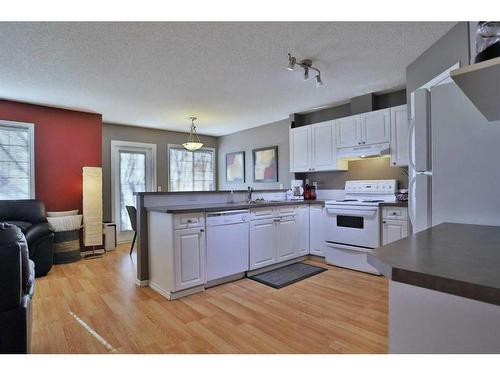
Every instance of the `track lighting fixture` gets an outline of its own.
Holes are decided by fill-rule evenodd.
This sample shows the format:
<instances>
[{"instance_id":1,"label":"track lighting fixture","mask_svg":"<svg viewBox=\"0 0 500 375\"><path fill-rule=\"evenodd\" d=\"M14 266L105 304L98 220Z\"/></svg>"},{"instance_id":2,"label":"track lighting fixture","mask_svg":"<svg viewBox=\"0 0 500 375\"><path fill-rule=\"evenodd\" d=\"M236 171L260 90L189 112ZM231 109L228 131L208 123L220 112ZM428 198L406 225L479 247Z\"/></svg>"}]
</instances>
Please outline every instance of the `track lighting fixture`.
<instances>
[{"instance_id":1,"label":"track lighting fixture","mask_svg":"<svg viewBox=\"0 0 500 375\"><path fill-rule=\"evenodd\" d=\"M323 82L321 78L321 74L320 70L312 65L312 60L308 59L305 59L300 62L297 62L297 59L289 53L288 56L288 65L287 69L291 71L295 71L296 65L304 69L303 79L308 81L309 77L309 70L313 70L317 73L315 77L316 85L318 88L324 86Z\"/></svg>"}]
</instances>

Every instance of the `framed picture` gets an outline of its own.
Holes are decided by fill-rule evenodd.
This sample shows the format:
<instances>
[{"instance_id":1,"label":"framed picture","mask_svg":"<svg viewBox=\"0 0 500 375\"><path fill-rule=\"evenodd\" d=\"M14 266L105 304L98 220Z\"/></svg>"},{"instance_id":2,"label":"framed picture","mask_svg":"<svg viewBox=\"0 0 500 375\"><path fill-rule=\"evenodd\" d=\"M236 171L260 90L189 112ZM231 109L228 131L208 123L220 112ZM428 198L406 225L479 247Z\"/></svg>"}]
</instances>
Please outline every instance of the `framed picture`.
<instances>
[{"instance_id":1,"label":"framed picture","mask_svg":"<svg viewBox=\"0 0 500 375\"><path fill-rule=\"evenodd\" d=\"M278 146L269 147L256 149L253 150L254 180L254 182L278 182Z\"/></svg>"},{"instance_id":2,"label":"framed picture","mask_svg":"<svg viewBox=\"0 0 500 375\"><path fill-rule=\"evenodd\" d=\"M225 155L226 161L226 181L232 183L245 183L245 152L243 151L237 152L229 153Z\"/></svg>"}]
</instances>

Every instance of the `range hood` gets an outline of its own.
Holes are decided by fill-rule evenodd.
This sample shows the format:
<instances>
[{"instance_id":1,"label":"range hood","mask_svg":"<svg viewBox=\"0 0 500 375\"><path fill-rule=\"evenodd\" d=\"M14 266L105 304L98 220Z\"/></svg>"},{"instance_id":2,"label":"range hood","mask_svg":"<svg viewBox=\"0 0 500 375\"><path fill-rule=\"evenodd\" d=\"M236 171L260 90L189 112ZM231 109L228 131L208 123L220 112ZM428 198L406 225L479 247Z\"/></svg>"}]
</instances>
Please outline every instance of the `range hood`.
<instances>
[{"instance_id":1,"label":"range hood","mask_svg":"<svg viewBox=\"0 0 500 375\"><path fill-rule=\"evenodd\" d=\"M390 147L389 143L383 143L381 144L367 145L351 147L343 148L338 149L337 154L337 159L346 160L358 160L366 158L380 157L390 155Z\"/></svg>"}]
</instances>

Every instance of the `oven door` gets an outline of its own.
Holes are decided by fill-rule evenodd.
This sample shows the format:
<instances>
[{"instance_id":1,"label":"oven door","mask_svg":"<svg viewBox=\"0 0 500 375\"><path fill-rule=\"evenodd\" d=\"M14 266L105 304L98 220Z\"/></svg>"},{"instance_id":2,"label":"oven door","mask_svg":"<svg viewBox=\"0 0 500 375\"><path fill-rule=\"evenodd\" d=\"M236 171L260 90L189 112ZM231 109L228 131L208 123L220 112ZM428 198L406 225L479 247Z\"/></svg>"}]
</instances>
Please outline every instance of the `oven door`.
<instances>
[{"instance_id":1,"label":"oven door","mask_svg":"<svg viewBox=\"0 0 500 375\"><path fill-rule=\"evenodd\" d=\"M378 206L330 205L326 205L327 218L325 238L327 242L361 247L369 249L379 247L380 243L379 212Z\"/></svg>"}]
</instances>

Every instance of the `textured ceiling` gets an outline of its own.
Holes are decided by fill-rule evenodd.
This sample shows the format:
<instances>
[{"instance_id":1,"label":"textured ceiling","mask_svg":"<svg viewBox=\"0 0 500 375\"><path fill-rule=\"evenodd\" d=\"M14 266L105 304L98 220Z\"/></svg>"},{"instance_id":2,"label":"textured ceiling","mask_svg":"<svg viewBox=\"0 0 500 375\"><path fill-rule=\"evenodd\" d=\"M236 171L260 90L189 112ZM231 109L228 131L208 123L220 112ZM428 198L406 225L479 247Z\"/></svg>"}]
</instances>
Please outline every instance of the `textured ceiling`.
<instances>
[{"instance_id":1,"label":"textured ceiling","mask_svg":"<svg viewBox=\"0 0 500 375\"><path fill-rule=\"evenodd\" d=\"M104 121L182 131L188 130L190 114L199 116L198 129L201 134L221 135L286 118L288 114L343 101L357 95L403 87L405 80L405 67L450 29L455 24L446 22L376 23L307 22L301 23L127 23L0 23L0 98L16 100L101 113ZM315 66L321 69L325 87L316 89L313 75L309 81L303 81L300 73L286 71L288 51L299 58L311 58Z\"/></svg>"}]
</instances>

